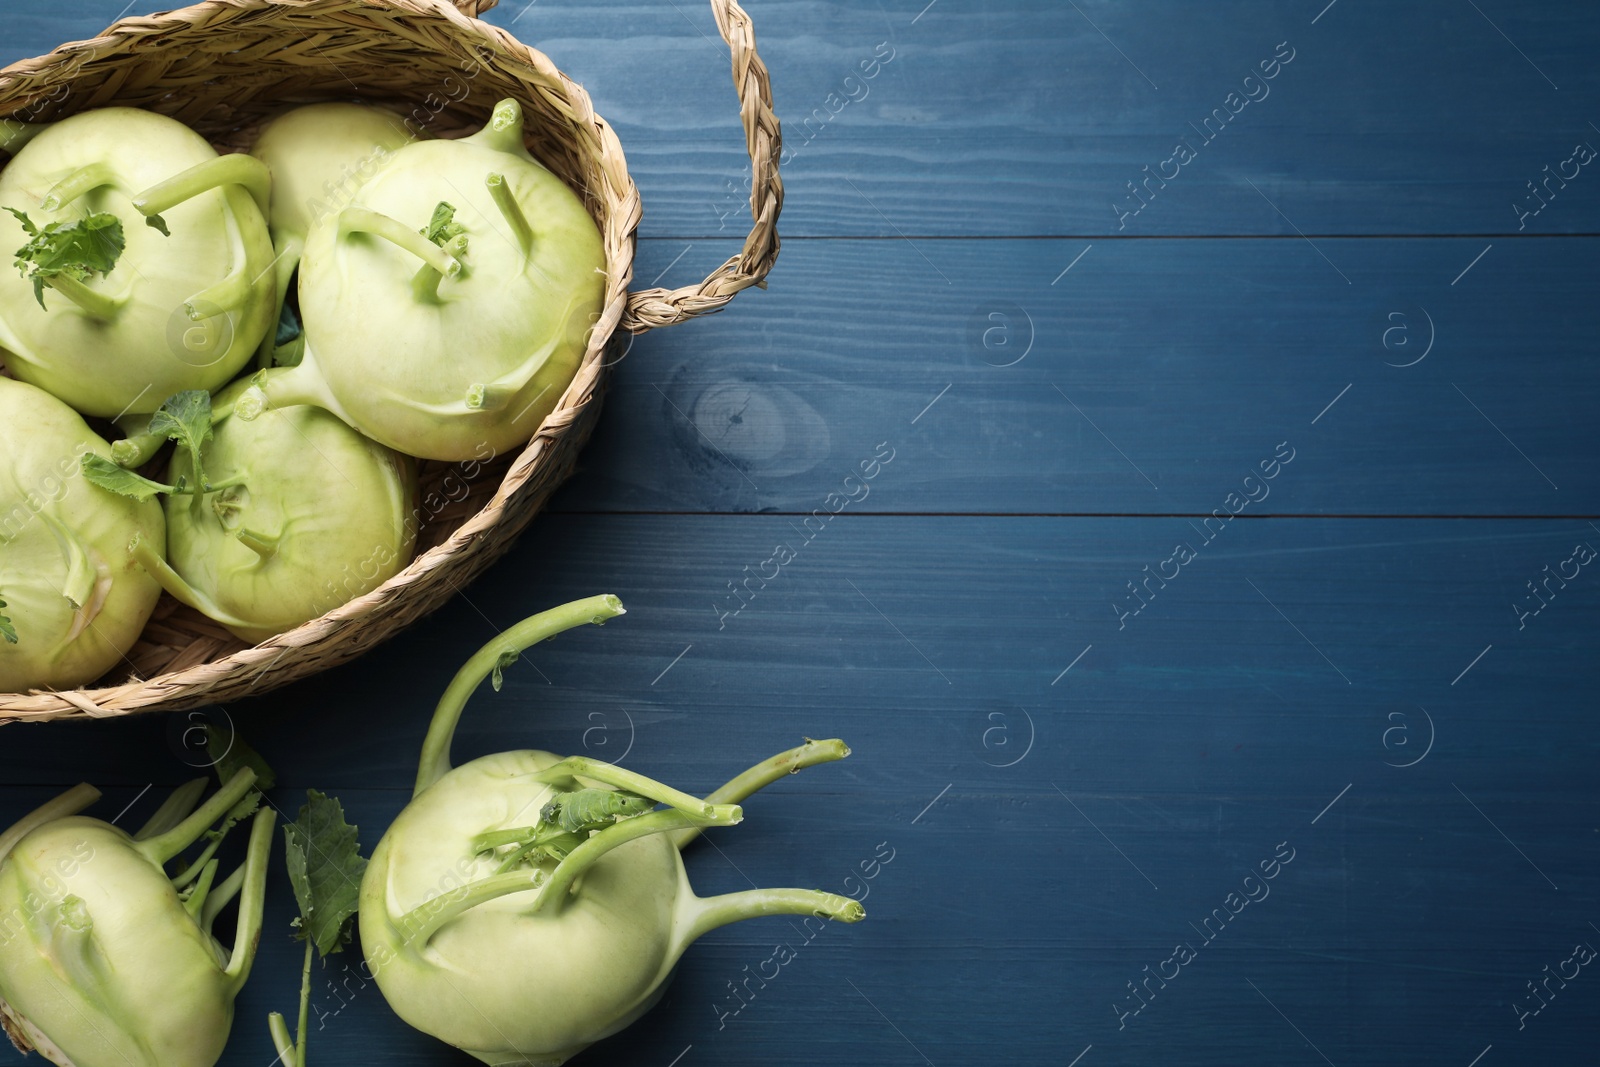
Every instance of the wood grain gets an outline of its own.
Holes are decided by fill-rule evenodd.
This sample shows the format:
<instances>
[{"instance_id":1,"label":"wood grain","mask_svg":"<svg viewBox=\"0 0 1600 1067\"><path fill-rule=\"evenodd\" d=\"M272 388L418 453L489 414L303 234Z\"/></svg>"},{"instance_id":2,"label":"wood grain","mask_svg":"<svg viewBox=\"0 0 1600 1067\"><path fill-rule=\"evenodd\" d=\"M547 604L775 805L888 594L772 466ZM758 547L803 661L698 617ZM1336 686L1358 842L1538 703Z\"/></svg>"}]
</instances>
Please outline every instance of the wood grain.
<instances>
[{"instance_id":1,"label":"wood grain","mask_svg":"<svg viewBox=\"0 0 1600 1067\"><path fill-rule=\"evenodd\" d=\"M1587 358L1600 314L1588 296L1600 249L1594 238L1489 242L1471 239L1293 240L791 241L766 291L712 319L642 337L620 364L581 477L566 485L553 506L588 511L779 511L809 515L885 440L900 454L855 507L874 512L1209 513L1285 439L1299 455L1250 514L1594 515L1599 485L1588 413L1600 398L1600 370ZM730 242L648 242L642 243L640 274L693 275L727 255ZM1493 247L1454 286L1450 282L1492 243Z\"/></svg>"}]
</instances>

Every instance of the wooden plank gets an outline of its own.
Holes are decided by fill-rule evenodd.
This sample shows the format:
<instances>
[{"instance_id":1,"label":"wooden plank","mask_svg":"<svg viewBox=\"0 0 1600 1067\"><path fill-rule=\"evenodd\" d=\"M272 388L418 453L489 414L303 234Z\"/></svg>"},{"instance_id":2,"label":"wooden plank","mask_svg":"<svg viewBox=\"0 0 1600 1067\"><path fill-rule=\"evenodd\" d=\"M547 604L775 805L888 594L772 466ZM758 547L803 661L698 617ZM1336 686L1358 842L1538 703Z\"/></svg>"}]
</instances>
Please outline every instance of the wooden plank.
<instances>
[{"instance_id":1,"label":"wooden plank","mask_svg":"<svg viewBox=\"0 0 1600 1067\"><path fill-rule=\"evenodd\" d=\"M1474 775L1537 776L1542 761L1581 760L1597 663L1584 652L1597 638L1587 569L1566 562L1578 542L1600 543L1589 523L1569 520L1282 519L1233 523L1207 540L1184 518L895 517L842 514L809 539L785 516L544 516L507 559L435 617L366 658L261 699L228 706L228 716L283 772L285 786L397 787L411 780L432 702L473 649L539 607L606 590L622 596L630 613L601 630L584 629L528 652L499 695L481 692L460 728L458 758L519 746L602 755L707 790L741 765L807 737L844 736L861 757L785 784L802 795L894 790L915 811L959 769L975 770L990 712L1034 715L1040 749L1090 791L1115 792L1119 782L1153 792L1171 767L1201 771L1222 755L1217 731L1261 733L1253 759L1288 750L1309 805L1352 757L1375 758L1388 711L1420 705L1474 741L1453 751ZM190 718L137 717L76 729L0 728L9 782L64 785L81 778L135 789L188 776L169 746ZM1256 788L1225 770L1218 795ZM788 564L763 566L779 543L795 551ZM1177 543L1191 545L1196 558L1167 566ZM1526 730L1522 714L1562 730ZM1550 605L1536 614L1529 581ZM1092 742L1091 764L1068 749ZM1578 570L1566 589L1548 575Z\"/></svg>"},{"instance_id":2,"label":"wooden plank","mask_svg":"<svg viewBox=\"0 0 1600 1067\"><path fill-rule=\"evenodd\" d=\"M1600 31L1600 9L1559 3L1466 5L1440 0L1383 8L1346 1L1318 15L1315 0L1258 0L1218 10L1177 0L1137 5L1020 0L1000 10L960 0L897 0L889 6L793 0L750 5L791 151L783 231L788 235L1277 234L1575 233L1600 231L1600 183L1576 162L1543 193L1550 205L1523 219L1511 205L1534 209L1527 185L1559 169L1579 141L1600 146L1585 105L1600 83L1588 54ZM748 171L726 57L706 5L510 0L489 18L539 46L586 88L620 134L645 201L645 235L723 236L738 233ZM7 17L0 60L12 61L97 32L124 7L116 0L68 0ZM1295 58L1265 83L1243 84L1286 41ZM1152 201L1133 218L1128 183L1144 183L1146 168L1179 176L1140 190ZM1166 165L1181 137L1196 151L1192 162ZM128 13L148 15L163 4L135 0Z\"/></svg>"},{"instance_id":3,"label":"wooden plank","mask_svg":"<svg viewBox=\"0 0 1600 1067\"><path fill-rule=\"evenodd\" d=\"M724 315L642 336L620 365L580 476L554 504L572 510L812 512L837 492L863 493L843 481L886 442L898 457L851 509L900 512L1211 513L1285 440L1297 458L1246 514L1594 515L1600 489L1589 414L1600 401L1600 367L1578 355L1592 350L1600 314L1588 293L1600 248L1594 240L1292 240L794 241L786 247L766 292L748 292ZM660 241L641 244L639 278L673 285L723 261L732 243Z\"/></svg>"},{"instance_id":4,"label":"wooden plank","mask_svg":"<svg viewBox=\"0 0 1600 1067\"><path fill-rule=\"evenodd\" d=\"M801 734L846 736L856 751L847 763L810 770L750 802L747 822L690 859L702 893L790 881L833 887L884 841L896 857L872 884L867 924L818 936L783 975L723 1026L728 987L790 935L777 921L719 932L688 957L667 1007L594 1055L595 1062L692 1062L813 1064L834 1053L870 1062L937 1062L1063 1062L1091 1043L1102 1062L1237 1062L1252 1049L1298 1047L1279 1010L1337 1064L1382 1046L1384 1063L1512 1045L1538 1063L1573 1054L1590 1039L1586 989L1576 982L1520 1033L1510 1005L1582 940L1600 885L1600 865L1584 846L1600 808L1588 784L1600 737L1591 714L1597 677L1595 592L1582 574L1519 630L1509 602L1588 533L1571 521L1275 520L1227 530L1121 628L1110 604L1120 585L1188 535L1180 519L842 518L722 629L709 605L721 581L789 532L783 517L545 517L507 561L434 620L362 661L229 712L285 775L275 800L290 809L306 784L338 789L369 844L403 803L429 700L470 648L533 605L610 587L627 599L629 616L535 649L467 713L457 758L529 743L620 756L631 766L699 789ZM108 813L131 801L151 776L175 782L185 773L166 749L171 722L146 718L83 729L4 729L7 819L78 775L109 783ZM242 1001L228 1063L267 1062L262 1012L292 1004L298 961L281 874L261 963ZM377 997L357 986L315 1039L324 1058L438 1063L437 1047L392 1020ZM1198 957L1135 1018L1128 989L1188 941ZM1275 852L1286 841L1294 856L1252 906L1227 903ZM1241 908L1239 917L1200 926L1217 908ZM319 986L319 1011L338 1006Z\"/></svg>"}]
</instances>

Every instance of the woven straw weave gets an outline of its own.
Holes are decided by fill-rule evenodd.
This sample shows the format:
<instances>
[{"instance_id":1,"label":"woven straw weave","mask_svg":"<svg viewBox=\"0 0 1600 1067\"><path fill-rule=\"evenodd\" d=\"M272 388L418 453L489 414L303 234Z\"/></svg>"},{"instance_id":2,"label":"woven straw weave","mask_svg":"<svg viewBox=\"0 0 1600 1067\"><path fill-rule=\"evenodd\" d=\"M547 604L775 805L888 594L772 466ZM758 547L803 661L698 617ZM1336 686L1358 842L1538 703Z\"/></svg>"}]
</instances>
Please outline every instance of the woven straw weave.
<instances>
[{"instance_id":1,"label":"woven straw weave","mask_svg":"<svg viewBox=\"0 0 1600 1067\"><path fill-rule=\"evenodd\" d=\"M578 193L602 232L609 279L602 314L575 380L523 452L481 465L424 464L419 557L373 593L251 648L222 628L165 597L126 661L93 688L0 695L0 722L111 716L200 706L263 692L355 657L439 606L508 549L513 540L571 471L597 417L608 368L626 351L629 336L717 310L744 288L762 284L780 248L775 227L782 201L779 128L749 18L734 0L711 0L718 27L731 49L733 76L752 166L752 230L742 249L697 286L629 292L641 205L615 133L593 110L588 95L542 55L504 31L475 20L494 0L208 0L184 9L120 21L93 40L74 43L0 70L0 116L40 122L111 104L149 108L186 122L224 151L246 147L263 121L297 103L354 98L399 109L433 136L454 137L478 129L500 98L515 97L527 113L527 145L536 157Z\"/></svg>"}]
</instances>

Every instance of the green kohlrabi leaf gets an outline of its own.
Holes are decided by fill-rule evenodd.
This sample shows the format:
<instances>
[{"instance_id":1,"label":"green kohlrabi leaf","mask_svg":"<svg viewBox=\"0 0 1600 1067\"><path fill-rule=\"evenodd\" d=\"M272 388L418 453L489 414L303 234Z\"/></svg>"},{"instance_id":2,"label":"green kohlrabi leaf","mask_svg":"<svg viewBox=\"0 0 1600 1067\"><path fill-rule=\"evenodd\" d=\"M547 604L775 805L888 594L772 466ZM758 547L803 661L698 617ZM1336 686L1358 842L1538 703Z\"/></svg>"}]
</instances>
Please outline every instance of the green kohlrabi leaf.
<instances>
[{"instance_id":1,"label":"green kohlrabi leaf","mask_svg":"<svg viewBox=\"0 0 1600 1067\"><path fill-rule=\"evenodd\" d=\"M19 639L11 619L0 610L0 637L10 644L17 644ZM0 598L0 609L4 609L7 605L4 600Z\"/></svg>"},{"instance_id":2,"label":"green kohlrabi leaf","mask_svg":"<svg viewBox=\"0 0 1600 1067\"><path fill-rule=\"evenodd\" d=\"M248 767L256 773L255 787L232 807L212 835L219 837L233 826L252 816L259 808L263 790L272 788L276 782L275 773L262 757L231 729L226 732L214 725L208 724L205 729L208 755L221 782L228 782L242 767Z\"/></svg>"},{"instance_id":3,"label":"green kohlrabi leaf","mask_svg":"<svg viewBox=\"0 0 1600 1067\"><path fill-rule=\"evenodd\" d=\"M455 207L447 202L441 201L435 208L428 226L419 231L435 244L443 246L456 237L466 233L465 228L454 221Z\"/></svg>"},{"instance_id":4,"label":"green kohlrabi leaf","mask_svg":"<svg viewBox=\"0 0 1600 1067\"><path fill-rule=\"evenodd\" d=\"M93 453L87 453L82 456L81 466L84 476L90 483L115 493L141 501L148 500L159 494L178 492L181 488L148 479L120 466L100 455Z\"/></svg>"},{"instance_id":5,"label":"green kohlrabi leaf","mask_svg":"<svg viewBox=\"0 0 1600 1067\"><path fill-rule=\"evenodd\" d=\"M503 685L503 670L515 663L519 658L519 652L515 650L509 650L500 654L492 670L491 681L492 687L495 692L500 692Z\"/></svg>"},{"instance_id":6,"label":"green kohlrabi leaf","mask_svg":"<svg viewBox=\"0 0 1600 1067\"><path fill-rule=\"evenodd\" d=\"M202 447L212 434L211 397L205 390L188 390L169 397L151 417L147 432L153 434L162 434L188 448L197 470Z\"/></svg>"},{"instance_id":7,"label":"green kohlrabi leaf","mask_svg":"<svg viewBox=\"0 0 1600 1067\"><path fill-rule=\"evenodd\" d=\"M125 234L120 220L110 213L92 213L72 223L50 222L40 230L24 212L8 207L8 211L17 218L30 238L29 242L15 252L15 264L24 277L32 281L36 299L44 309L43 289L54 286L54 279L64 276L80 282L95 274L105 275L112 270L125 248Z\"/></svg>"},{"instance_id":8,"label":"green kohlrabi leaf","mask_svg":"<svg viewBox=\"0 0 1600 1067\"><path fill-rule=\"evenodd\" d=\"M323 956L343 948L351 938L350 921L359 907L359 889L368 861L360 855L356 828L346 823L341 803L314 790L308 790L308 799L295 822L285 826L287 869L302 916L295 922L301 938L310 940Z\"/></svg>"},{"instance_id":9,"label":"green kohlrabi leaf","mask_svg":"<svg viewBox=\"0 0 1600 1067\"><path fill-rule=\"evenodd\" d=\"M279 347L289 344L301 336L302 332L302 327L294 308L286 301L281 310L274 341L275 347Z\"/></svg>"}]
</instances>

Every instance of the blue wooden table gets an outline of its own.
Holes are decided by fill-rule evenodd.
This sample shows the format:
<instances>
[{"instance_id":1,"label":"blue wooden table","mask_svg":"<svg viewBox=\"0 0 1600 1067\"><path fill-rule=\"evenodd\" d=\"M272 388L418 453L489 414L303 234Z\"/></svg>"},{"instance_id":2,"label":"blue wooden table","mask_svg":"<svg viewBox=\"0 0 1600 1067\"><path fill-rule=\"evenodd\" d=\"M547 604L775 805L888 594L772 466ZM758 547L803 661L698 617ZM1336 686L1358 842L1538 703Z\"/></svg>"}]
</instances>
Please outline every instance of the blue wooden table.
<instances>
[{"instance_id":1,"label":"blue wooden table","mask_svg":"<svg viewBox=\"0 0 1600 1067\"><path fill-rule=\"evenodd\" d=\"M280 771L274 802L292 812L310 786L341 795L369 848L405 802L431 702L469 652L522 615L595 591L621 595L628 617L539 647L467 712L458 754L530 747L596 755L698 791L805 736L847 738L854 756L785 781L746 805L747 821L692 850L689 871L701 893L794 883L865 896L868 921L808 937L780 918L722 929L690 951L660 1009L580 1059L585 1064L1454 1064L1589 1062L1600 1011L1600 977L1567 962L1600 942L1599 619L1600 467L1595 464L1600 239L1600 9L1583 3L1107 0L751 0L788 147L783 252L770 283L715 318L642 337L622 364L581 470L505 561L438 614L354 665L208 715L235 724ZM697 3L512 0L489 18L550 53L617 127L645 204L638 279L678 285L724 260L740 236L747 174L723 46ZM100 813L142 820L161 791L191 776L173 741L186 719L0 729L0 824L81 778L106 790ZM318 975L312 1057L322 1063L456 1064L470 1061L399 1023L348 953ZM283 874L273 874L267 934L224 1063L265 1067L273 1058L264 1015L293 1008L300 956ZM0 16L5 61L99 31L125 0L14 0ZM773 979L743 985L785 942L796 952Z\"/></svg>"}]
</instances>

